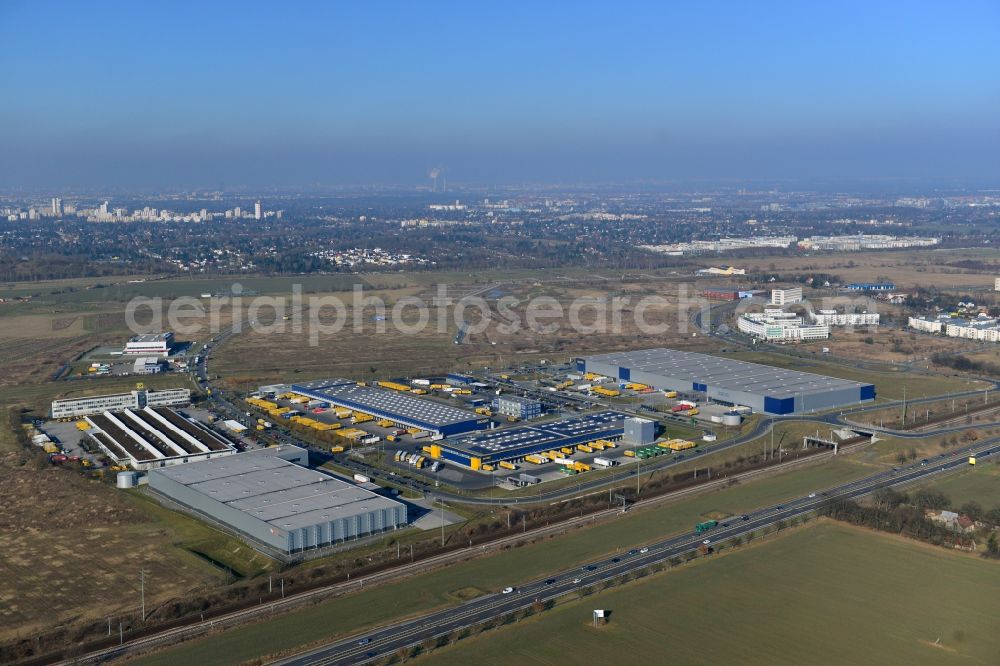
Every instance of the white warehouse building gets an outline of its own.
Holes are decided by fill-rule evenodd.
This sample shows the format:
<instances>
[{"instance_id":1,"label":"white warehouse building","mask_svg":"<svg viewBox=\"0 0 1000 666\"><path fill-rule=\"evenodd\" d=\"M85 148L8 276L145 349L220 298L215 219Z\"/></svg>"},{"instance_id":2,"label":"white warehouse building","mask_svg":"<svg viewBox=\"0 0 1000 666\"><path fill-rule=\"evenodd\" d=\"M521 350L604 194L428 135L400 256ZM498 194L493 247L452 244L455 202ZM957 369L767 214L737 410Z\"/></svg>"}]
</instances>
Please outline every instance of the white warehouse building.
<instances>
[{"instance_id":1,"label":"white warehouse building","mask_svg":"<svg viewBox=\"0 0 1000 666\"><path fill-rule=\"evenodd\" d=\"M169 355L173 342L173 333L169 332L164 333L136 335L128 340L123 350L123 354L128 355L151 356L161 356L165 357Z\"/></svg>"},{"instance_id":2,"label":"white warehouse building","mask_svg":"<svg viewBox=\"0 0 1000 666\"><path fill-rule=\"evenodd\" d=\"M302 466L308 454L303 448L287 446L258 450L216 459L153 470L149 472L149 487L154 491L265 546L286 554L333 545L404 527L407 523L407 509L404 504L351 483Z\"/></svg>"}]
</instances>

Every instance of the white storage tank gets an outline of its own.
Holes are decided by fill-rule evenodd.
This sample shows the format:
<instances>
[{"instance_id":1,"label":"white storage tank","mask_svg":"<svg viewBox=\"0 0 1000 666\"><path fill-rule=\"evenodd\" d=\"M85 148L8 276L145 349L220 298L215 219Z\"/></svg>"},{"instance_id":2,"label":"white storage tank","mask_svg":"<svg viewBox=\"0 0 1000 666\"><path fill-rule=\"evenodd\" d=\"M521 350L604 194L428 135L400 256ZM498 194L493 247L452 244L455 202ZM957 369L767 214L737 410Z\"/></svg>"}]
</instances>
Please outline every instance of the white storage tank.
<instances>
[{"instance_id":1,"label":"white storage tank","mask_svg":"<svg viewBox=\"0 0 1000 666\"><path fill-rule=\"evenodd\" d=\"M739 426L742 421L742 417L739 413L729 412L724 414L722 419L723 425L728 426Z\"/></svg>"},{"instance_id":2,"label":"white storage tank","mask_svg":"<svg viewBox=\"0 0 1000 666\"><path fill-rule=\"evenodd\" d=\"M122 471L117 473L116 482L117 488L122 489L127 489L136 487L137 481L137 473L133 471Z\"/></svg>"}]
</instances>

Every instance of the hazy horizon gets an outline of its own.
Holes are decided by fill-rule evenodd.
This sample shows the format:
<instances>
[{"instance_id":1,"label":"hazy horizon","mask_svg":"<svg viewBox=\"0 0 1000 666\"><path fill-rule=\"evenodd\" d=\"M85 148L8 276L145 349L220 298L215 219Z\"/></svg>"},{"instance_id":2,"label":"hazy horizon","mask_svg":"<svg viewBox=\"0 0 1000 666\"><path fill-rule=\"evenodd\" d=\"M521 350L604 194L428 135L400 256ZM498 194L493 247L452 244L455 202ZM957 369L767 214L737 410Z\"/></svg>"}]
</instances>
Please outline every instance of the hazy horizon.
<instances>
[{"instance_id":1,"label":"hazy horizon","mask_svg":"<svg viewBox=\"0 0 1000 666\"><path fill-rule=\"evenodd\" d=\"M6 187L200 187L374 184L426 185L430 168L441 168L450 182L508 185L517 183L904 180L988 183L1000 179L1000 43L992 33L1000 22L1000 4L987 2L963 4L958 10L931 3L844 4L837 7L774 3L766 7L727 5L662 7L658 4L479 7L459 3L291 6L266 4L5 2L0 7L6 37L0 44L0 182Z\"/></svg>"}]
</instances>

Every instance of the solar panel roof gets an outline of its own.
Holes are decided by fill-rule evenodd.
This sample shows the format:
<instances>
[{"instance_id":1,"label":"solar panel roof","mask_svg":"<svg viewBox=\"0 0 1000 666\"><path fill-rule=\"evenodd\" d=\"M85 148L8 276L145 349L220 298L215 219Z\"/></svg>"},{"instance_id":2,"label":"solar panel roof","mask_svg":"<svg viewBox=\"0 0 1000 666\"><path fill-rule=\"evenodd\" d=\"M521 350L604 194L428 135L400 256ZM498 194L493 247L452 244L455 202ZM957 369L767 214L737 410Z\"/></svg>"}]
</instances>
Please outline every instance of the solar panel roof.
<instances>
[{"instance_id":1,"label":"solar panel roof","mask_svg":"<svg viewBox=\"0 0 1000 666\"><path fill-rule=\"evenodd\" d=\"M369 386L358 386L356 382L344 379L331 379L293 384L291 390L303 392L321 399L325 398L333 402L342 401L355 405L360 409L368 408L372 411L380 411L429 424L438 427L478 420L483 417L472 412L404 392Z\"/></svg>"},{"instance_id":2,"label":"solar panel roof","mask_svg":"<svg viewBox=\"0 0 1000 666\"><path fill-rule=\"evenodd\" d=\"M570 440L579 438L592 440L603 437L620 436L624 429L624 420L628 415L612 411L604 411L580 417L567 418L549 422L501 429L449 441L446 446L452 449L475 455L489 455L502 454L516 449L546 446L556 448L563 446Z\"/></svg>"}]
</instances>

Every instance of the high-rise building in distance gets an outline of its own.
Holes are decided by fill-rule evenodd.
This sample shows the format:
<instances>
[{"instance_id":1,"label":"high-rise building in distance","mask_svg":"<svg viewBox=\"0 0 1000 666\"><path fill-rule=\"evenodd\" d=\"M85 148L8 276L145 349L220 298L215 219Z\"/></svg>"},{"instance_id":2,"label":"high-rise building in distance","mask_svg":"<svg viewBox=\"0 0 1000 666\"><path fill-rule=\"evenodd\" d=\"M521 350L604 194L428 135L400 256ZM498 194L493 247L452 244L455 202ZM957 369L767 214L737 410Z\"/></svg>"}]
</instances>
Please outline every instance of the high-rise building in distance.
<instances>
[{"instance_id":1,"label":"high-rise building in distance","mask_svg":"<svg viewBox=\"0 0 1000 666\"><path fill-rule=\"evenodd\" d=\"M257 220L261 220L263 217L263 213L261 201L255 201L254 210L254 218Z\"/></svg>"}]
</instances>

